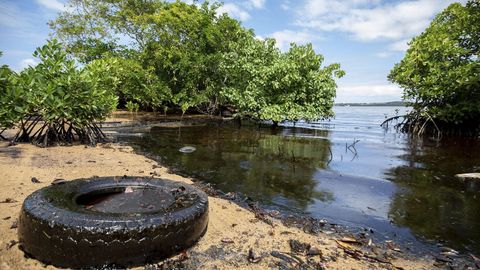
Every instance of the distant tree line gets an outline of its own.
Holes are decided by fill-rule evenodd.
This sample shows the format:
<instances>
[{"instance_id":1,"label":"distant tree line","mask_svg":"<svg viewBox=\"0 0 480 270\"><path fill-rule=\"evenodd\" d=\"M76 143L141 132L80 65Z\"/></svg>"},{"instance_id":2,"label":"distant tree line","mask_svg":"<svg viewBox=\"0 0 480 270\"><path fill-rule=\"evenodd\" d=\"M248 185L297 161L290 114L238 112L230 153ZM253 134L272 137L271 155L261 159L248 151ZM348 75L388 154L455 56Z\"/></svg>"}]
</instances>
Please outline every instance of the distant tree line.
<instances>
[{"instance_id":1,"label":"distant tree line","mask_svg":"<svg viewBox=\"0 0 480 270\"><path fill-rule=\"evenodd\" d=\"M391 101L389 102L382 102L364 103L336 103L335 106L372 106L370 107L377 106L406 106L406 103L403 101Z\"/></svg>"}]
</instances>

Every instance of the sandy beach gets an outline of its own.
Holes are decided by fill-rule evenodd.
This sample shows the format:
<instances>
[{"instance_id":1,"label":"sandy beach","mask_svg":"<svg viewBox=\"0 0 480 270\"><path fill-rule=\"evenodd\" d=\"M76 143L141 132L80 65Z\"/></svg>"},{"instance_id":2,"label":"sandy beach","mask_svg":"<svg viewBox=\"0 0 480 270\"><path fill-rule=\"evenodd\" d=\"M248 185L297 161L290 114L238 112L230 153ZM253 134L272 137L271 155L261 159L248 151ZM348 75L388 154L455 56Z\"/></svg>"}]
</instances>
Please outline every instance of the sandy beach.
<instances>
[{"instance_id":1,"label":"sandy beach","mask_svg":"<svg viewBox=\"0 0 480 270\"><path fill-rule=\"evenodd\" d=\"M131 147L114 144L104 144L93 147L78 146L41 148L28 144L9 146L5 141L0 144L0 177L3 186L0 190L0 220L0 269L57 269L52 266L44 264L34 259L26 257L16 244L17 234L15 223L23 201L27 195L42 187L50 185L53 180L59 178L69 180L96 176L131 175L160 177L191 184L190 179L168 173L166 168L158 165L155 161L134 153ZM312 235L295 228L288 228L275 219L272 226L256 218L252 212L224 199L210 197L210 216L208 230L198 243L184 254L172 259L162 267L168 269L170 263L181 263L186 269L259 269L272 268L277 269L285 262L271 255L272 250L288 254L292 251L288 240L294 239L317 248L322 255L306 256L302 254L297 255L301 260L320 263L327 269L432 269L433 261L426 258L410 260L396 258L383 263L374 260L356 259L346 253L332 235ZM250 248L260 259L258 263L249 262L248 255ZM34 176L40 183L31 182ZM149 265L150 269L156 269L157 265Z\"/></svg>"}]
</instances>

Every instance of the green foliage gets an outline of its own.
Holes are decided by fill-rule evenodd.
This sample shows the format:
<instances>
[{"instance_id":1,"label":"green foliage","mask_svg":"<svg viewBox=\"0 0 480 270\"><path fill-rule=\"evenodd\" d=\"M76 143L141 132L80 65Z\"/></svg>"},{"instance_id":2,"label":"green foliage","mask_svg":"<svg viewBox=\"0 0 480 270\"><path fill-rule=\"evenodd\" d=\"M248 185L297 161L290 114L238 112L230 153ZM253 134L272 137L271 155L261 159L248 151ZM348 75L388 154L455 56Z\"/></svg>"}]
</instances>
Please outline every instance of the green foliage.
<instances>
[{"instance_id":1,"label":"green foliage","mask_svg":"<svg viewBox=\"0 0 480 270\"><path fill-rule=\"evenodd\" d=\"M185 111L192 106L210 113L218 108L218 90L224 81L218 69L222 56L229 44L245 32L238 22L226 16L217 16L216 11L219 5L206 2L199 7L194 4L187 4L180 1L169 3L165 1L132 1L128 0L110 1L87 1L71 0L70 5L73 9L63 13L49 25L55 30L55 35L67 44L68 50L85 62L107 56L120 56L128 59L126 63L120 63L121 66L130 66L131 61L139 61L132 66L136 69L126 75L125 82L133 79L135 86L126 86L118 91L121 105L130 100L140 103L142 107L166 107L165 100ZM157 83L143 83L154 91L160 91L157 98L147 89L138 86L140 80L153 80L152 74L157 75ZM126 50L125 46L120 46L120 39L127 37L131 50Z\"/></svg>"},{"instance_id":2,"label":"green foliage","mask_svg":"<svg viewBox=\"0 0 480 270\"><path fill-rule=\"evenodd\" d=\"M218 109L219 90L225 81L219 68L222 60L222 56L229 48L230 43L236 42L245 32L236 21L224 16L216 17L216 5L211 6L205 2L200 8L180 2L175 2L152 14L147 23L154 31L154 38L147 45L145 53L154 57L147 60L151 65L156 67L157 73L167 81L173 93L173 103L179 106L183 112L192 107L198 107L208 112Z\"/></svg>"},{"instance_id":3,"label":"green foliage","mask_svg":"<svg viewBox=\"0 0 480 270\"><path fill-rule=\"evenodd\" d=\"M119 98L119 105L123 107L128 103L134 103L143 109L151 109L156 110L165 106L170 101L172 96L170 88L155 73L155 71L152 67L144 68L139 61L132 59L127 59L115 57L100 59L94 61L103 62L112 68L104 70L105 74L99 74L105 79L106 87L114 91Z\"/></svg>"},{"instance_id":4,"label":"green foliage","mask_svg":"<svg viewBox=\"0 0 480 270\"><path fill-rule=\"evenodd\" d=\"M20 131L14 140L31 141L35 143L46 145L56 142L72 142L77 136L83 143L94 143L98 140L103 138L103 134L96 126L95 121L103 120L116 106L117 98L107 86L105 78L98 75L107 73L112 67L101 61L95 61L80 70L75 67L74 61L67 58L67 54L55 39L36 50L33 55L41 61L36 67L29 67L13 78L12 90L7 95L0 97L3 109L16 115L15 122L19 121ZM8 100L15 100L9 103Z\"/></svg>"},{"instance_id":5,"label":"green foliage","mask_svg":"<svg viewBox=\"0 0 480 270\"><path fill-rule=\"evenodd\" d=\"M131 102L133 101L128 101L125 106L128 111L133 112L137 112L139 109L139 104L135 103Z\"/></svg>"},{"instance_id":6,"label":"green foliage","mask_svg":"<svg viewBox=\"0 0 480 270\"><path fill-rule=\"evenodd\" d=\"M72 8L60 14L50 25L55 31L55 36L65 42L69 51L85 63L102 58L118 67L112 74L120 82L113 87L120 99L119 106L125 106L129 101L140 105L144 109L171 108L185 112L189 110L211 114L218 113L221 109L234 107L238 117L252 117L257 119L274 121L323 118L331 116L336 86L333 78L342 76L338 63L322 68L323 57L315 53L311 46L294 46L285 54L274 47L274 41L257 41L252 31L242 27L240 23L224 14L216 14L220 4L207 2L188 4L181 1L172 2L159 0L143 1L119 0L70 0L69 4Z\"/></svg>"},{"instance_id":7,"label":"green foliage","mask_svg":"<svg viewBox=\"0 0 480 270\"><path fill-rule=\"evenodd\" d=\"M334 77L340 77L345 74L340 68L339 64L333 64L322 68L323 56L315 54L311 44L300 46L293 44L288 52L282 53L275 46L275 41L271 39L263 41L248 38L245 43L240 43L234 51L226 56L224 68L229 75L226 86L222 93L226 98L238 111L237 116L247 116L257 119L278 122L286 120L295 121L302 119L309 120L315 120L332 116L333 100L335 96L336 84Z\"/></svg>"},{"instance_id":8,"label":"green foliage","mask_svg":"<svg viewBox=\"0 0 480 270\"><path fill-rule=\"evenodd\" d=\"M7 65L2 65L0 68L0 131L4 130L4 129L13 127L21 118L21 112L22 108L16 105L23 103L24 98L19 92L18 94L18 89L14 87L14 76L16 75ZM2 53L0 50L0 57Z\"/></svg>"},{"instance_id":9,"label":"green foliage","mask_svg":"<svg viewBox=\"0 0 480 270\"><path fill-rule=\"evenodd\" d=\"M404 90L404 99L411 102L414 111L407 117L406 130L421 133L433 128L449 133L456 131L467 133L478 132L480 125L480 1L471 0L464 6L458 3L453 4L436 16L429 27L420 35L412 40L409 48L403 60L393 68L388 79L399 84Z\"/></svg>"},{"instance_id":10,"label":"green foliage","mask_svg":"<svg viewBox=\"0 0 480 270\"><path fill-rule=\"evenodd\" d=\"M33 104L30 113L39 113L46 123L56 122L60 119L67 119L75 125L83 126L93 121L103 119L113 110L116 103L116 98L111 93L108 88L103 85L104 78L96 75L107 71L111 68L103 62L94 62L87 66L81 70L77 70L73 61L68 59L66 52L62 50L61 45L54 40L35 51L34 56L39 58L41 62L37 66L27 69L20 74L20 86L28 96L33 97L29 100Z\"/></svg>"}]
</instances>

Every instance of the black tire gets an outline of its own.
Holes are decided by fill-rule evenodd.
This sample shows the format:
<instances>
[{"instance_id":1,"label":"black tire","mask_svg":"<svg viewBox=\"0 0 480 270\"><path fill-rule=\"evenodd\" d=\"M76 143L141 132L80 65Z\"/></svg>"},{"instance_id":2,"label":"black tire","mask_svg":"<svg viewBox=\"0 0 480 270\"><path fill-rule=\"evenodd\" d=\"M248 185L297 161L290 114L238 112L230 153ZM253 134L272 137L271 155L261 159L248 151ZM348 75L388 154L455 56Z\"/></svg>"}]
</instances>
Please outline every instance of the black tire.
<instances>
[{"instance_id":1,"label":"black tire","mask_svg":"<svg viewBox=\"0 0 480 270\"><path fill-rule=\"evenodd\" d=\"M208 198L205 193L192 186L166 180L140 177L104 177L91 179L78 179L59 185L54 185L40 189L27 197L23 204L19 219L18 231L20 247L29 255L45 263L60 267L77 268L102 267L112 265L125 267L140 265L157 261L170 256L193 245L205 233L208 223ZM181 192L190 196L191 200L189 204L170 211L165 210L143 213L124 213L120 214L95 212L85 208L77 203L79 196L99 190L111 188L124 188L130 186L160 189L170 192Z\"/></svg>"}]
</instances>

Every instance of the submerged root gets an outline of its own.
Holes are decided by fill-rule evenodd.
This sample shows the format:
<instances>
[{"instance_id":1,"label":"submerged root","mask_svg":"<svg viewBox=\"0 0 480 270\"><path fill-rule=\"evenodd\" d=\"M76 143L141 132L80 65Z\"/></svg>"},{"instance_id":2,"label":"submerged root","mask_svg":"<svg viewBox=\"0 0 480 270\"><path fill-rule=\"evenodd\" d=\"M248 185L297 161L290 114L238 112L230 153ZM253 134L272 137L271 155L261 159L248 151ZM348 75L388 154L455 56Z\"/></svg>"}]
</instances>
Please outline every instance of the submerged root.
<instances>
[{"instance_id":1,"label":"submerged root","mask_svg":"<svg viewBox=\"0 0 480 270\"><path fill-rule=\"evenodd\" d=\"M437 139L441 139L442 135L442 132L436 123L433 118L426 114L428 116L421 116L418 114L411 113L407 115L395 116L387 119L380 125L387 130L393 122L394 123L393 128L398 131L401 132L420 137L425 135L429 135Z\"/></svg>"},{"instance_id":2,"label":"submerged root","mask_svg":"<svg viewBox=\"0 0 480 270\"><path fill-rule=\"evenodd\" d=\"M434 119L431 115L424 111L422 112L412 112L406 115L396 116L386 119L381 125L384 129L388 129L393 125L394 130L415 136L421 137L424 136L430 136L438 140L446 136L473 137L478 137L480 130L480 123L477 121L465 122L460 124L441 121Z\"/></svg>"}]
</instances>

